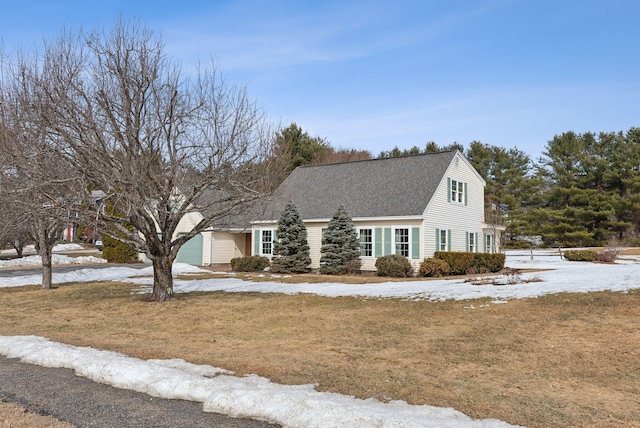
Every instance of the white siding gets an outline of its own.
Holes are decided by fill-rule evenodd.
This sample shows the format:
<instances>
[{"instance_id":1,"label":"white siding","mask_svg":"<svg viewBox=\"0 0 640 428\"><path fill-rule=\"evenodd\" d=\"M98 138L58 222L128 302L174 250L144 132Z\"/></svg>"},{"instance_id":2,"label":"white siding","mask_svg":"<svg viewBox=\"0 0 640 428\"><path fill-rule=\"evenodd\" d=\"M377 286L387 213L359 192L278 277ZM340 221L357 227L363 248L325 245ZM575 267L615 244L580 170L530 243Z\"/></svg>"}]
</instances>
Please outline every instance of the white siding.
<instances>
[{"instance_id":1,"label":"white siding","mask_svg":"<svg viewBox=\"0 0 640 428\"><path fill-rule=\"evenodd\" d=\"M446 229L451 231L451 251L466 251L466 232L475 232L482 236L482 228L484 220L484 182L470 166L467 161L459 153L452 162L440 183L437 190L425 211L422 230L424 246L423 257L432 257L436 247L436 229ZM460 204L448 201L448 178L467 183L467 205ZM482 247L477 249L482 253Z\"/></svg>"}]
</instances>

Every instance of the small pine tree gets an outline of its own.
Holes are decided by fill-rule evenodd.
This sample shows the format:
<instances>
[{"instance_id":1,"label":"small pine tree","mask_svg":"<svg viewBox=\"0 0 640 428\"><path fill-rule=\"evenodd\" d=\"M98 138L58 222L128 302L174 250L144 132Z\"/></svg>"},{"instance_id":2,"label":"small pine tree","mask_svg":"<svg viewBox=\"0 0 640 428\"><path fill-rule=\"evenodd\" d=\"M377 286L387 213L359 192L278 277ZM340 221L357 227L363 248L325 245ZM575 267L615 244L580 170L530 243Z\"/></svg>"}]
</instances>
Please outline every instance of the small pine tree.
<instances>
[{"instance_id":1,"label":"small pine tree","mask_svg":"<svg viewBox=\"0 0 640 428\"><path fill-rule=\"evenodd\" d=\"M311 263L310 250L307 239L307 230L294 204L290 200L287 204L279 219L276 234L277 239L274 243L273 253L274 255L271 262L271 268L273 272L284 273L299 273L308 272Z\"/></svg>"},{"instance_id":2,"label":"small pine tree","mask_svg":"<svg viewBox=\"0 0 640 428\"><path fill-rule=\"evenodd\" d=\"M327 274L340 274L353 273L359 271L361 266L360 257L360 246L359 239L349 214L342 205L336 212L328 224L328 228L324 234L322 241L320 265L320 273Z\"/></svg>"}]
</instances>

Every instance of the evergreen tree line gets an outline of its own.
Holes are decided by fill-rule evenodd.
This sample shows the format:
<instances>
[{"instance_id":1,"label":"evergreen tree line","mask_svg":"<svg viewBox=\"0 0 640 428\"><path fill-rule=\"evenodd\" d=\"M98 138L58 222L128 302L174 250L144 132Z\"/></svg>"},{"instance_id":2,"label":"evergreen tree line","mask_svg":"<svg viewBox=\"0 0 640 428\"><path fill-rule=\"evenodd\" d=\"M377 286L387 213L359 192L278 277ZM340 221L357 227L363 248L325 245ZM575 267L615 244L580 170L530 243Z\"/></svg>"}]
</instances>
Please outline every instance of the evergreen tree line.
<instances>
[{"instance_id":1,"label":"evergreen tree line","mask_svg":"<svg viewBox=\"0 0 640 428\"><path fill-rule=\"evenodd\" d=\"M466 148L458 143L442 146L430 141L422 149L416 146L402 151L398 147L379 153L378 158L423 154L451 150L460 150L486 181L485 195L486 221L506 226L505 246L524 246L532 243L553 246L640 245L640 128L631 128L625 132L576 133L571 131L557 135L547 142L540 158L534 161L528 154L514 147L509 149L473 141ZM310 137L293 124L288 130L295 128L314 143L296 146L287 142L281 133L280 145L293 153L305 146L307 158L301 161L299 155L295 166L372 158L367 152L352 150L334 150L326 140ZM353 157L346 156L332 157L331 153L352 154ZM310 154L315 147L317 155Z\"/></svg>"}]
</instances>

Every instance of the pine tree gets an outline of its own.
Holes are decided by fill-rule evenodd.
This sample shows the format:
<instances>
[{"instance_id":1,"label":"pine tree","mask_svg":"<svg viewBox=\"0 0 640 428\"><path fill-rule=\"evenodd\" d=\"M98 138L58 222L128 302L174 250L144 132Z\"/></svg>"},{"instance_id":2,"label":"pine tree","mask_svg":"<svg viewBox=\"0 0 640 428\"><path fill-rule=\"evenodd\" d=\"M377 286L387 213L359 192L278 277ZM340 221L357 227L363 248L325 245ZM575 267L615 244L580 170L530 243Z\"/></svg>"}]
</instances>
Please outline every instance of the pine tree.
<instances>
[{"instance_id":1,"label":"pine tree","mask_svg":"<svg viewBox=\"0 0 640 428\"><path fill-rule=\"evenodd\" d=\"M336 212L328 224L328 228L324 234L322 241L320 265L320 273L325 274L340 274L353 273L360 270L360 245L358 237L349 214L342 205Z\"/></svg>"},{"instance_id":2,"label":"pine tree","mask_svg":"<svg viewBox=\"0 0 640 428\"><path fill-rule=\"evenodd\" d=\"M290 200L281 215L276 233L277 240L275 241L273 251L274 255L271 262L272 271L279 273L299 273L308 272L311 261L310 254L310 249L307 239L307 230L294 204Z\"/></svg>"}]
</instances>

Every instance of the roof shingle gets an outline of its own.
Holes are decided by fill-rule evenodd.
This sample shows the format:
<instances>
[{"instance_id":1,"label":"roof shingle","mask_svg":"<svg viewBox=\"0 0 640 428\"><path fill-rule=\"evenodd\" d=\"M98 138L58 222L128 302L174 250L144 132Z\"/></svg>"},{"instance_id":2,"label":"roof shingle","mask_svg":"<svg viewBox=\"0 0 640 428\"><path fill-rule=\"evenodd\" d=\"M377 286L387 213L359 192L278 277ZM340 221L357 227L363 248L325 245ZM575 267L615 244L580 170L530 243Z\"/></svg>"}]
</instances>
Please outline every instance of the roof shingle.
<instances>
[{"instance_id":1,"label":"roof shingle","mask_svg":"<svg viewBox=\"0 0 640 428\"><path fill-rule=\"evenodd\" d=\"M296 168L268 200L264 217L256 220L265 221L277 220L288 201L293 201L303 219L330 219L341 204L343 205L353 218L409 216L422 215L455 155L455 151L437 153L313 166L305 166Z\"/></svg>"}]
</instances>

